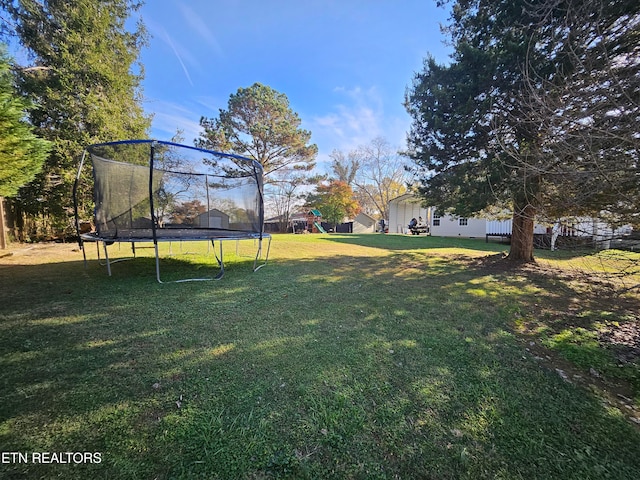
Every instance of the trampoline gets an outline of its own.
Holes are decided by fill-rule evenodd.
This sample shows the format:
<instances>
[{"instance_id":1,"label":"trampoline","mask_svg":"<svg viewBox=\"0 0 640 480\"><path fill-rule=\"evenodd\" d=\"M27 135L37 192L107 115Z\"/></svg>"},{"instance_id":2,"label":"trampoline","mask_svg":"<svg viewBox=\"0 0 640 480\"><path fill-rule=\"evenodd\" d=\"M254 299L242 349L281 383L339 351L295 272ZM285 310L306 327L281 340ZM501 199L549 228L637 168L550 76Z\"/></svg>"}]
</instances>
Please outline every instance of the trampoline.
<instances>
[{"instance_id":1,"label":"trampoline","mask_svg":"<svg viewBox=\"0 0 640 480\"><path fill-rule=\"evenodd\" d=\"M224 274L223 241L253 240L256 252L253 263L254 273L267 263L271 238L264 230L263 169L259 162L248 158L174 143L155 140L123 140L91 145L84 150L74 184L73 193L75 220L79 244L86 268L87 258L84 243L96 242L99 262L101 246L104 253L107 272L110 277L112 264L123 259L110 260L108 247L115 243L129 242L135 258L135 243L152 242L155 250L156 279L161 284L159 242L205 241L211 243L219 271L211 277L181 279L174 282L220 279ZM87 189L93 191L94 213L91 231L82 231L80 215L82 197L80 193ZM263 240L268 241L263 259ZM216 250L215 241L219 242L219 255ZM87 171L91 167L91 176Z\"/></svg>"}]
</instances>

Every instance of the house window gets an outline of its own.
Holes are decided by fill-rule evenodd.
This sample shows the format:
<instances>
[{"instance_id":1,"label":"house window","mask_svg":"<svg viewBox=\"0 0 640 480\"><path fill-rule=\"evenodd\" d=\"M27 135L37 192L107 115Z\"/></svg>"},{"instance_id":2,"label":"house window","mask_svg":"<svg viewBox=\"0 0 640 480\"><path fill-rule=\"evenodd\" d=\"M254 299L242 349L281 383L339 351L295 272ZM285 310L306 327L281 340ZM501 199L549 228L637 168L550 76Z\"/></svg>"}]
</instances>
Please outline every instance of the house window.
<instances>
[{"instance_id":1,"label":"house window","mask_svg":"<svg viewBox=\"0 0 640 480\"><path fill-rule=\"evenodd\" d=\"M440 222L441 216L437 213L433 213L432 222L433 226L440 226Z\"/></svg>"},{"instance_id":2,"label":"house window","mask_svg":"<svg viewBox=\"0 0 640 480\"><path fill-rule=\"evenodd\" d=\"M460 218L459 221L459 226L467 226L468 224L468 219L466 218Z\"/></svg>"}]
</instances>

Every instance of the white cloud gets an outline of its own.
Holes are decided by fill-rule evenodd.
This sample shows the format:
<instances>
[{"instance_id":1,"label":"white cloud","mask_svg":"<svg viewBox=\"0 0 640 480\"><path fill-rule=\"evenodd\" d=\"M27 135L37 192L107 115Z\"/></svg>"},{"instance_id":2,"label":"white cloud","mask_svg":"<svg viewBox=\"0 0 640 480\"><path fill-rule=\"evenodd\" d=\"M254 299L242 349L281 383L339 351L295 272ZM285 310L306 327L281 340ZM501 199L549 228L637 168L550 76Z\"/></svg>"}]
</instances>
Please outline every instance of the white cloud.
<instances>
[{"instance_id":1,"label":"white cloud","mask_svg":"<svg viewBox=\"0 0 640 480\"><path fill-rule=\"evenodd\" d=\"M345 137L345 132L341 125L343 123L341 117L334 113L332 113L322 117L317 117L312 121L317 125L317 129L332 133L337 137L341 139Z\"/></svg>"},{"instance_id":2,"label":"white cloud","mask_svg":"<svg viewBox=\"0 0 640 480\"><path fill-rule=\"evenodd\" d=\"M333 106L332 110L324 115L313 117L308 127L312 132L314 139L322 153L328 154L334 149L348 151L370 142L373 138L381 136L387 139L391 144L400 146L404 139L409 123L408 119L385 115L384 100L375 86L365 89L358 86L353 88L336 87L333 91L339 96L341 101Z\"/></svg>"}]
</instances>

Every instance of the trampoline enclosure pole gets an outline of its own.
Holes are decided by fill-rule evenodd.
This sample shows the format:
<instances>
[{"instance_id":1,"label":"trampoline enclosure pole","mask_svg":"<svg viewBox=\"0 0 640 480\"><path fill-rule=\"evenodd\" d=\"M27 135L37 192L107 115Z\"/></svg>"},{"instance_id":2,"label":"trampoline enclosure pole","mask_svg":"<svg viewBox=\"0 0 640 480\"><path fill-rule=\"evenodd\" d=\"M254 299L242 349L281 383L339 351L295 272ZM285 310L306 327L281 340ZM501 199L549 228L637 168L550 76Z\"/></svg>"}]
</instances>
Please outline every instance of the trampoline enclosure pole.
<instances>
[{"instance_id":1,"label":"trampoline enclosure pole","mask_svg":"<svg viewBox=\"0 0 640 480\"><path fill-rule=\"evenodd\" d=\"M156 245L156 257L157 255L157 240L156 223L156 219L154 214L153 189L153 180L154 162L155 144L154 140L150 145L149 173L149 197L150 213L152 236L154 245Z\"/></svg>"}]
</instances>

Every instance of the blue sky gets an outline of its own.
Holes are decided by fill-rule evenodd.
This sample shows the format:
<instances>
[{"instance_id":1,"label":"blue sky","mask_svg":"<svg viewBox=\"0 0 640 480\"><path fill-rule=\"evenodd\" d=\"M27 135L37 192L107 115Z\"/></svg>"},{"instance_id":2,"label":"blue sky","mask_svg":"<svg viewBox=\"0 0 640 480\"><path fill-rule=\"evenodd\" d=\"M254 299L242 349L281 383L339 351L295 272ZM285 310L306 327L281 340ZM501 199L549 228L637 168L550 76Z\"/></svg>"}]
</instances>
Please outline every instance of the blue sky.
<instances>
[{"instance_id":1,"label":"blue sky","mask_svg":"<svg viewBox=\"0 0 640 480\"><path fill-rule=\"evenodd\" d=\"M150 34L149 46L140 53L145 70L143 86L145 111L154 115L152 134L153 138L169 140L179 128L184 130L185 143L191 144L198 135L200 116L215 117L220 108L226 109L229 95L258 81L285 94L302 121L302 127L312 132L312 142L319 146L318 162L325 162L333 149L348 151L378 136L384 136L392 145L402 148L411 121L402 104L405 91L428 53L445 63L449 50L443 43L440 26L448 18L448 12L435 6L435 0L148 0L139 13Z\"/></svg>"}]
</instances>

